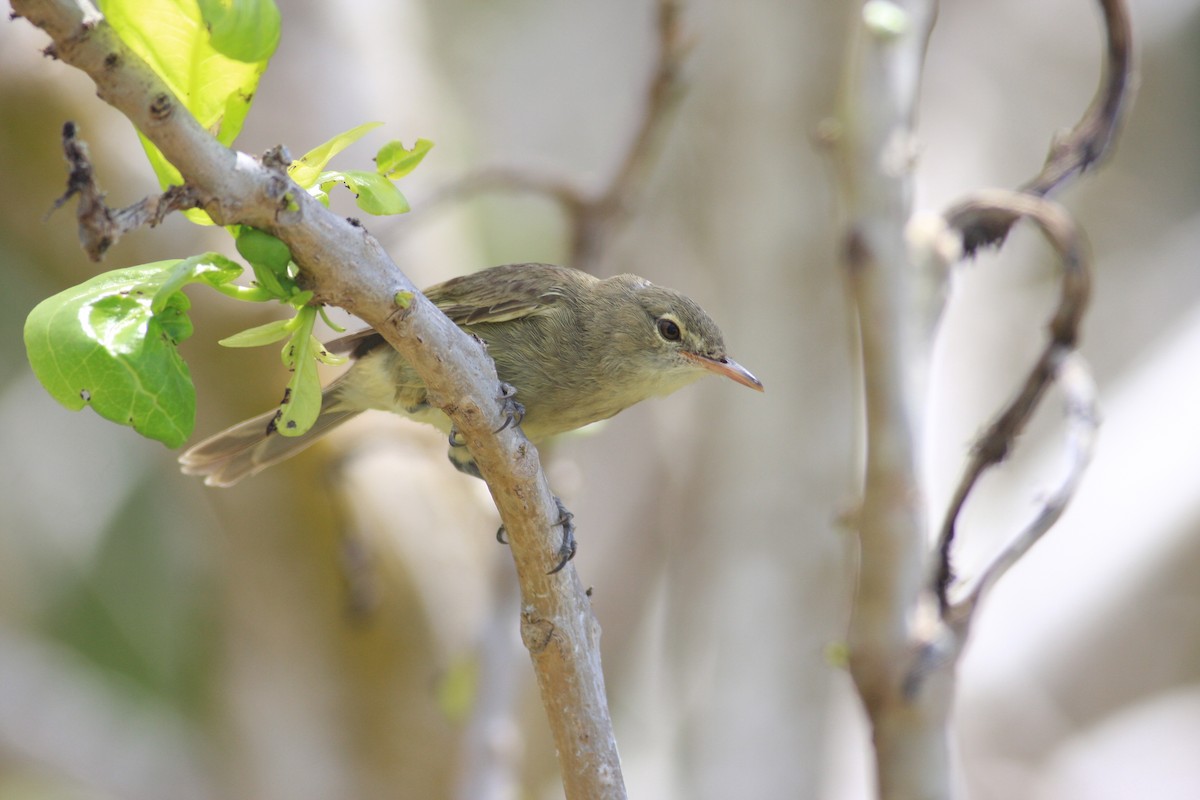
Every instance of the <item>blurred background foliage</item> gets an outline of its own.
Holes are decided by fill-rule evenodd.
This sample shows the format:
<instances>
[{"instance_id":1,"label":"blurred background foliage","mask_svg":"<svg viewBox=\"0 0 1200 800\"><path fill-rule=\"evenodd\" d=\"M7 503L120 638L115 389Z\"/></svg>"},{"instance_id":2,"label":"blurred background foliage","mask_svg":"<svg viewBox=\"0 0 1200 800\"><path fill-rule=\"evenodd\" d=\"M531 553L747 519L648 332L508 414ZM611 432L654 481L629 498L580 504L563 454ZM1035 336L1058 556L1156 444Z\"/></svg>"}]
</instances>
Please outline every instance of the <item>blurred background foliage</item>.
<instances>
[{"instance_id":1,"label":"blurred background foliage","mask_svg":"<svg viewBox=\"0 0 1200 800\"><path fill-rule=\"evenodd\" d=\"M130 204L156 187L129 123L98 100L86 77L38 54L46 39L22 20L0 25L0 510L0 798L560 797L554 757L516 625L515 580L484 488L447 467L441 437L400 420L370 415L300 458L227 491L178 475L174 453L87 413L69 414L41 391L22 356L21 322L37 301L98 271L78 249L70 207L46 217L66 178L58 141L63 120L78 121L111 204ZM868 797L868 741L848 679L828 656L845 629L855 552L837 519L854 508L856 385L836 250L831 171L812 134L833 107L850 7L818 2L734 4L697 0L683 9L694 47L684 69L688 92L630 224L604 250L600 272L634 272L692 294L723 324L733 354L765 381L762 397L714 380L622 414L597 435L562 441L548 460L552 483L578 517L581 571L602 627L609 690L631 796L662 798ZM1200 102L1200 13L1192 1L1148 0L1133 7L1141 85L1114 160L1062 196L1092 240L1097 290L1083 349L1099 376L1106 417L1096 462L1066 519L1006 580L981 618L961 678L958 727L963 783L975 798L1194 797L1200 778L1193 745L1200 739L1200 430L1194 411L1200 401ZM284 34L238 146L255 154L281 142L297 154L357 122L379 118L386 126L347 157L364 159L385 139L431 137L438 147L403 186L415 212L367 224L419 286L498 262L564 260L569 236L557 207L541 197L493 193L434 203L445 186L481 167L503 165L603 186L637 123L656 44L651 1L323 3L283 2ZM917 207L935 212L974 188L1016 185L1038 168L1054 130L1073 124L1095 90L1099 60L1097 11L1085 0L944 3L929 53L922 110ZM1026 230L1005 248L958 269L938 351L926 457L936 517L972 437L1011 390L1037 347L1053 292L1052 259ZM275 350L227 351L214 342L269 315L193 289L196 336L183 345L199 391L199 435L275 404L286 379ZM962 571L968 574L1035 508L1032 499L1057 470L1057 412L1046 410L1008 466L986 481L963 523ZM191 254L229 243L176 217L114 246L102 269Z\"/></svg>"}]
</instances>

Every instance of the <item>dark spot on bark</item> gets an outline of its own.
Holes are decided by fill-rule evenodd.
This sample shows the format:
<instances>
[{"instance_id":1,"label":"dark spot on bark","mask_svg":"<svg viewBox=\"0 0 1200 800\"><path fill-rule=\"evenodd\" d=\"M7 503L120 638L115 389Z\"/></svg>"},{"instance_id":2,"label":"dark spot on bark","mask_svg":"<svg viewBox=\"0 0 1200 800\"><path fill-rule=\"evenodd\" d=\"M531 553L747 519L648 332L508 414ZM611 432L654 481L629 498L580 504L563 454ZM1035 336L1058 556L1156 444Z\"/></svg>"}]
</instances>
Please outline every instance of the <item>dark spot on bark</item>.
<instances>
[{"instance_id":1,"label":"dark spot on bark","mask_svg":"<svg viewBox=\"0 0 1200 800\"><path fill-rule=\"evenodd\" d=\"M43 56L56 60L59 59L57 47L56 45L52 43L44 48L42 51Z\"/></svg>"},{"instance_id":2,"label":"dark spot on bark","mask_svg":"<svg viewBox=\"0 0 1200 800\"><path fill-rule=\"evenodd\" d=\"M348 217L347 220L348 223L355 227L362 228L363 225L360 219L353 217Z\"/></svg>"},{"instance_id":3,"label":"dark spot on bark","mask_svg":"<svg viewBox=\"0 0 1200 800\"><path fill-rule=\"evenodd\" d=\"M172 115L174 107L172 97L166 93L160 93L153 98L149 107L149 114L157 121L163 121L167 119Z\"/></svg>"},{"instance_id":4,"label":"dark spot on bark","mask_svg":"<svg viewBox=\"0 0 1200 800\"><path fill-rule=\"evenodd\" d=\"M121 60L119 54L115 53L110 53L105 57L104 64L105 68L110 70L115 68L119 65Z\"/></svg>"}]
</instances>

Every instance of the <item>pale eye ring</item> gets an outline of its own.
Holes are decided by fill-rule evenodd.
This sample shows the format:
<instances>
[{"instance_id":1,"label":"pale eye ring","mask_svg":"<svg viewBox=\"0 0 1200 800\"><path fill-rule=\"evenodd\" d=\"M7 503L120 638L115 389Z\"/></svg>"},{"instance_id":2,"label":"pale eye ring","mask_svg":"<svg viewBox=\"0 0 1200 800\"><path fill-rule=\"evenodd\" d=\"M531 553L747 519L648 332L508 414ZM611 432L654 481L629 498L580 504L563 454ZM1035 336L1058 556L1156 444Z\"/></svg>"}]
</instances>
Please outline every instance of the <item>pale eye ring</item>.
<instances>
[{"instance_id":1,"label":"pale eye ring","mask_svg":"<svg viewBox=\"0 0 1200 800\"><path fill-rule=\"evenodd\" d=\"M673 320L666 317L658 319L656 323L657 330L660 336L667 341L676 342L680 341L682 337L682 333L678 324Z\"/></svg>"}]
</instances>

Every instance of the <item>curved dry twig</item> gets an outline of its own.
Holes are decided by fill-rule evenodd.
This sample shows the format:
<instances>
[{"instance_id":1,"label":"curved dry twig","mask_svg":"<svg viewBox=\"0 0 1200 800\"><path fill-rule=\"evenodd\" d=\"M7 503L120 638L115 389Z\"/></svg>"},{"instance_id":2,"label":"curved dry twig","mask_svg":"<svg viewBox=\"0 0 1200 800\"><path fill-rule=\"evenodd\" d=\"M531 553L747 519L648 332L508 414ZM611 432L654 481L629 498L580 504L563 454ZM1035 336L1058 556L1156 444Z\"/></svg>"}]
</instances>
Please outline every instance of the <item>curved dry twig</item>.
<instances>
[{"instance_id":1,"label":"curved dry twig","mask_svg":"<svg viewBox=\"0 0 1200 800\"><path fill-rule=\"evenodd\" d=\"M1128 103L1133 68L1132 39L1129 15L1124 0L1099 0L1105 24L1106 46L1100 86L1088 109L1072 129L1055 137L1044 165L1040 172L1020 187L1020 192L1041 197L1047 196L1065 182L1104 158L1112 146ZM962 230L964 250L969 256L980 247L1002 243L1016 219L1001 213L993 215L979 214Z\"/></svg>"},{"instance_id":2,"label":"curved dry twig","mask_svg":"<svg viewBox=\"0 0 1200 800\"><path fill-rule=\"evenodd\" d=\"M996 583L1057 521L1074 495L1092 456L1095 436L1099 423L1095 384L1087 364L1078 353L1066 348L1058 348L1054 354L1054 380L1064 394L1064 409L1067 422L1067 446L1069 461L1067 473L1058 487L1044 502L1036 518L1006 544L984 571L964 598L951 606L946 617L953 628L968 625L982 599Z\"/></svg>"},{"instance_id":3,"label":"curved dry twig","mask_svg":"<svg viewBox=\"0 0 1200 800\"><path fill-rule=\"evenodd\" d=\"M484 168L444 188L427 205L449 201L482 191L501 191L540 194L556 202L567 217L570 230L570 265L592 273L605 243L620 224L627 218L636 196L645 183L669 126L673 110L684 92L679 69L689 49L689 42L684 33L679 0L657 0L658 51L655 67L648 86L643 114L618 167L605 187L598 191L590 192L563 178L536 174L522 169L503 167Z\"/></svg>"},{"instance_id":4,"label":"curved dry twig","mask_svg":"<svg viewBox=\"0 0 1200 800\"><path fill-rule=\"evenodd\" d=\"M146 225L156 228L170 212L195 208L200 205L200 196L192 186L172 186L160 195L149 196L127 207L115 209L105 204L105 198L96 181L86 142L78 138L76 125L71 121L63 125L62 142L65 156L70 168L66 192L55 201L51 213L60 208L75 195L79 198L76 214L81 245L90 259L97 262L101 260L105 252L126 233Z\"/></svg>"},{"instance_id":5,"label":"curved dry twig","mask_svg":"<svg viewBox=\"0 0 1200 800\"><path fill-rule=\"evenodd\" d=\"M1008 228L1023 216L1036 223L1059 256L1063 266L1059 302L1049 325L1050 339L1018 393L995 419L973 447L970 461L951 500L939 534L937 550L938 555L933 588L943 614L949 609L948 588L953 579L950 553L958 517L971 491L985 471L1005 458L1050 385L1061 373L1062 365L1077 344L1080 324L1090 296L1090 268L1083 239L1067 212L1057 203L1025 193L992 189L949 209L946 214L947 224L961 232L976 226L979 219L1004 220Z\"/></svg>"}]
</instances>

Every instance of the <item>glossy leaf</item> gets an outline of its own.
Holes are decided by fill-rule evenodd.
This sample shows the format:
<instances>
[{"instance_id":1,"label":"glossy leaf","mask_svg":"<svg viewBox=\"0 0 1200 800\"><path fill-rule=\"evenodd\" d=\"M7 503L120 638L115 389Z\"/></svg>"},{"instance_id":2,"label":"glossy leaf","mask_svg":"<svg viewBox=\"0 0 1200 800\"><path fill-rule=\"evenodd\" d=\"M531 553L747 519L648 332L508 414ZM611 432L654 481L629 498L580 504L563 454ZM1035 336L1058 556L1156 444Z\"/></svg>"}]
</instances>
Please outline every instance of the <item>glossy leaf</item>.
<instances>
[{"instance_id":1,"label":"glossy leaf","mask_svg":"<svg viewBox=\"0 0 1200 800\"><path fill-rule=\"evenodd\" d=\"M251 63L268 60L277 48L280 38L280 14L273 0L198 0L201 15L209 30L213 48L223 55L235 60Z\"/></svg>"},{"instance_id":2,"label":"glossy leaf","mask_svg":"<svg viewBox=\"0 0 1200 800\"><path fill-rule=\"evenodd\" d=\"M355 194L357 206L365 212L378 216L406 213L410 208L406 199L396 186L387 178L377 173L356 170L328 171L320 175L320 188L327 193L334 184L342 183Z\"/></svg>"},{"instance_id":3,"label":"glossy leaf","mask_svg":"<svg viewBox=\"0 0 1200 800\"><path fill-rule=\"evenodd\" d=\"M295 290L295 284L288 272L292 254L286 244L276 237L264 231L248 226L238 226L233 230L238 252L250 263L258 285L278 299L285 300L291 297Z\"/></svg>"},{"instance_id":4,"label":"glossy leaf","mask_svg":"<svg viewBox=\"0 0 1200 800\"><path fill-rule=\"evenodd\" d=\"M391 179L398 179L404 177L415 169L432 148L434 143L427 139L419 138L411 149L405 148L400 141L394 140L384 145L377 153L376 160L377 172Z\"/></svg>"},{"instance_id":5,"label":"glossy leaf","mask_svg":"<svg viewBox=\"0 0 1200 800\"><path fill-rule=\"evenodd\" d=\"M311 334L317 315L317 308L309 306L298 310L291 338L282 351L283 362L292 372L276 422L277 431L283 436L299 436L310 429L319 415L322 401L320 381L316 364L316 351L323 348Z\"/></svg>"},{"instance_id":6,"label":"glossy leaf","mask_svg":"<svg viewBox=\"0 0 1200 800\"><path fill-rule=\"evenodd\" d=\"M294 320L288 319L271 321L265 324L248 329L219 340L219 345L236 348L261 346L283 340L291 334Z\"/></svg>"},{"instance_id":7,"label":"glossy leaf","mask_svg":"<svg viewBox=\"0 0 1200 800\"><path fill-rule=\"evenodd\" d=\"M218 285L229 281L241 273L241 267L216 253L186 259L157 262L105 273L43 301L27 317L24 333L27 355L36 377L53 397L72 411L89 406L106 419L132 427L143 435L176 447L190 436L194 423L195 393L187 366L175 346L192 334L192 326L186 312L191 304L180 290L186 283L203 282Z\"/></svg>"},{"instance_id":8,"label":"glossy leaf","mask_svg":"<svg viewBox=\"0 0 1200 800\"><path fill-rule=\"evenodd\" d=\"M288 171L293 180L300 186L307 189L317 184L323 170L332 158L347 147L360 139L367 133L383 124L382 122L368 122L337 135L313 149L290 165Z\"/></svg>"},{"instance_id":9,"label":"glossy leaf","mask_svg":"<svg viewBox=\"0 0 1200 800\"><path fill-rule=\"evenodd\" d=\"M278 41L278 14L268 0L207 0L206 5L220 34L215 44L198 4L193 0L103 0L100 8L121 39L154 69L175 96L221 143L230 146L240 131L261 76ZM139 134L149 160L163 188L183 183L180 174L151 141ZM204 212L194 208L186 213L190 220L209 222ZM222 49L242 55L258 55L257 60L247 61L227 55ZM251 36L263 37L251 44Z\"/></svg>"}]
</instances>

